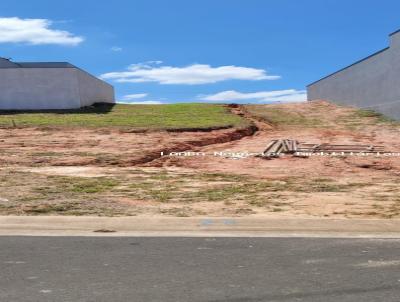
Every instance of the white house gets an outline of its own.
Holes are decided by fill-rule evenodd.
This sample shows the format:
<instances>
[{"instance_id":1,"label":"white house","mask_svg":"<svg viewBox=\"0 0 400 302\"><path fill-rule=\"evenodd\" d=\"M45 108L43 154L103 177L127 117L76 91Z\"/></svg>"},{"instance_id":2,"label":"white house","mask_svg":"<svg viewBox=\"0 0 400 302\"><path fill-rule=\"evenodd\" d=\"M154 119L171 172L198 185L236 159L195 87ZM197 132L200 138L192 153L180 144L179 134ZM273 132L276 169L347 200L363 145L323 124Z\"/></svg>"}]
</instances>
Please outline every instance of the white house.
<instances>
[{"instance_id":1,"label":"white house","mask_svg":"<svg viewBox=\"0 0 400 302\"><path fill-rule=\"evenodd\" d=\"M356 106L362 108L371 109L380 112L396 119L400 119L400 30L390 34L390 46L372 55L321 79L307 86L308 100L324 99L341 104Z\"/></svg>"},{"instance_id":2,"label":"white house","mask_svg":"<svg viewBox=\"0 0 400 302\"><path fill-rule=\"evenodd\" d=\"M95 103L114 103L114 88L109 84L91 75L85 71L69 63L63 62L13 62L7 59L0 57L0 110L30 110L53 109L74 109L89 106Z\"/></svg>"}]
</instances>

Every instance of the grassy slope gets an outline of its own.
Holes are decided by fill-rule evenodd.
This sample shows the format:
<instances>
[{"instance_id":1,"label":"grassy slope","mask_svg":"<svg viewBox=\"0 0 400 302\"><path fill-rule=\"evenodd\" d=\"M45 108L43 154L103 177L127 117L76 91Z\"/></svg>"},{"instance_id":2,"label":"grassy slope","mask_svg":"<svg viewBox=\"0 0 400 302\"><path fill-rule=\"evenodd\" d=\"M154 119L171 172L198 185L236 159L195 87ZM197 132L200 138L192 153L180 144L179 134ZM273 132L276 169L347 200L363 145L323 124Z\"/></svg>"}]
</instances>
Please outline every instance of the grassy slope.
<instances>
[{"instance_id":1,"label":"grassy slope","mask_svg":"<svg viewBox=\"0 0 400 302\"><path fill-rule=\"evenodd\" d=\"M234 127L239 127L245 125L246 121L237 116L232 114L224 107L220 105L206 104L193 104L147 105L128 105L118 104L114 106L104 105L76 110L43 111L33 112L20 112L0 111L0 126L44 126L48 127L55 126L74 126L97 127L125 127L143 129L156 129L205 128Z\"/></svg>"},{"instance_id":2,"label":"grassy slope","mask_svg":"<svg viewBox=\"0 0 400 302\"><path fill-rule=\"evenodd\" d=\"M389 125L393 127L399 127L400 123L372 110L368 110L342 106L325 103L315 103L290 104L272 105L246 105L245 108L250 114L273 125L283 128L313 128L338 129L342 128L355 130L368 125Z\"/></svg>"}]
</instances>

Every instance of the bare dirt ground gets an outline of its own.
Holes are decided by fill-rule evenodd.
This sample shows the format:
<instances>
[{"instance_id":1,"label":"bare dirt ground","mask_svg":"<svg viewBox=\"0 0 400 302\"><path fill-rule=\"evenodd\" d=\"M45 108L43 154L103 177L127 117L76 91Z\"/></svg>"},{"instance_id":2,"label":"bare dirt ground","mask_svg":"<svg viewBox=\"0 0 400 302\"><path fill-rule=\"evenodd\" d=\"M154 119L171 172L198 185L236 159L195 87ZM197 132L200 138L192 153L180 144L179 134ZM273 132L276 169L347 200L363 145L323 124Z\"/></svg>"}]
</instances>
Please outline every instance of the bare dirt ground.
<instances>
[{"instance_id":1,"label":"bare dirt ground","mask_svg":"<svg viewBox=\"0 0 400 302\"><path fill-rule=\"evenodd\" d=\"M162 132L130 133L114 130L14 128L0 129L0 214L112 215L232 216L255 215L325 217L391 218L400 216L400 156L395 156L357 156L297 158L290 156L269 160L255 157L242 158L229 156L213 155L214 152L262 152L270 139L289 138L310 143L359 144L383 145L387 151L400 152L399 125L369 113L320 101L300 104L266 105L247 106L231 109L254 123L259 128L217 130L209 132ZM175 151L190 151L203 152L201 156L160 156L161 150L166 154Z\"/></svg>"}]
</instances>

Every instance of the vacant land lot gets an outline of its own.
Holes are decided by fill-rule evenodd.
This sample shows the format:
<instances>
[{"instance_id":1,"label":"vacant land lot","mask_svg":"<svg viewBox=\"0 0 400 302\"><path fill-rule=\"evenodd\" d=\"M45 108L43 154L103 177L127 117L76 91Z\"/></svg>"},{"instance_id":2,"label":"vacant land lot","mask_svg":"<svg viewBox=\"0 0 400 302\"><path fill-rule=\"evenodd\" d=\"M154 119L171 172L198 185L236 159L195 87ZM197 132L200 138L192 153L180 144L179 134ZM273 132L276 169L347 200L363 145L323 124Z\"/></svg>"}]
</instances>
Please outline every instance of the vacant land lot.
<instances>
[{"instance_id":1,"label":"vacant land lot","mask_svg":"<svg viewBox=\"0 0 400 302\"><path fill-rule=\"evenodd\" d=\"M104 112L58 114L58 113L0 114L0 190L0 214L37 215L41 214L68 215L134 215L211 216L231 215L236 216L248 215L391 218L400 216L400 157L322 157L294 158L290 156L271 160L254 157L226 156L214 152L262 152L269 139L290 138L312 143L342 143L383 145L387 151L400 151L399 124L372 112L337 106L324 102L312 102L303 104L252 105L229 108L224 106L192 104L164 106L138 106L118 105ZM184 151L197 151L202 156L161 156L161 152Z\"/></svg>"}]
</instances>

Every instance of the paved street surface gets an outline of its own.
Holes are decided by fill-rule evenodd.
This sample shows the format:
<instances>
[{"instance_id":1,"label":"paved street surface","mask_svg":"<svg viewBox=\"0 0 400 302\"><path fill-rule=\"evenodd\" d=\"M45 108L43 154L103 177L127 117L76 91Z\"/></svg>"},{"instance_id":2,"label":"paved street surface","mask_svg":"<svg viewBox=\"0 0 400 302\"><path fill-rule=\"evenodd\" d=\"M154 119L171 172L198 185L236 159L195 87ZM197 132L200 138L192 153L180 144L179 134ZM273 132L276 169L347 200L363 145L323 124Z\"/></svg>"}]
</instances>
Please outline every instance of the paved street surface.
<instances>
[{"instance_id":1,"label":"paved street surface","mask_svg":"<svg viewBox=\"0 0 400 302\"><path fill-rule=\"evenodd\" d=\"M400 301L400 240L388 239L316 239L282 238L144 238L127 237L121 238L95 237L0 237L0 302L86 301L106 302L133 301L161 301L165 302L190 301L229 302L282 301L366 301Z\"/></svg>"}]
</instances>

